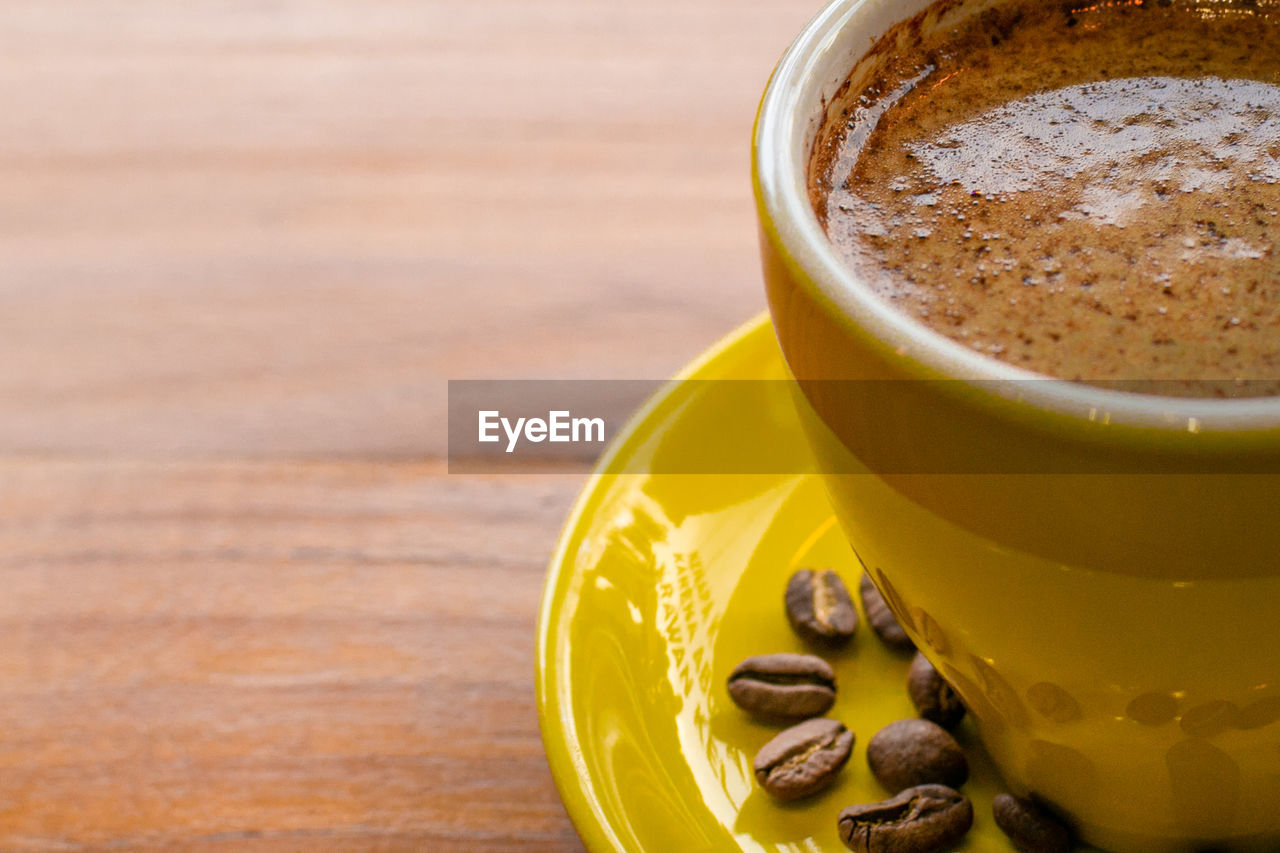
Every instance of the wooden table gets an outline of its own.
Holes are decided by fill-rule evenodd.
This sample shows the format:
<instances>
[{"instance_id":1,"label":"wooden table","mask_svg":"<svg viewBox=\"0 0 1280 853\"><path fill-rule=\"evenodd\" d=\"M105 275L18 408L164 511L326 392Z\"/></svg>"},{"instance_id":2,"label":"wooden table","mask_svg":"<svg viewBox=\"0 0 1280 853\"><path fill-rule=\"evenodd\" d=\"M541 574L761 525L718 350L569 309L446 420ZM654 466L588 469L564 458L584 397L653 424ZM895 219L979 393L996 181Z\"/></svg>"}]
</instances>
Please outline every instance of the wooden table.
<instances>
[{"instance_id":1,"label":"wooden table","mask_svg":"<svg viewBox=\"0 0 1280 853\"><path fill-rule=\"evenodd\" d=\"M110 0L1 1L0 17L0 535L0 850L569 850L580 847L547 772L534 713L532 642L546 559L584 472L450 477L444 460L445 380L478 377L664 377L763 305L748 179L748 141L754 107L772 64L817 5L789 0L473 0Z\"/></svg>"}]
</instances>

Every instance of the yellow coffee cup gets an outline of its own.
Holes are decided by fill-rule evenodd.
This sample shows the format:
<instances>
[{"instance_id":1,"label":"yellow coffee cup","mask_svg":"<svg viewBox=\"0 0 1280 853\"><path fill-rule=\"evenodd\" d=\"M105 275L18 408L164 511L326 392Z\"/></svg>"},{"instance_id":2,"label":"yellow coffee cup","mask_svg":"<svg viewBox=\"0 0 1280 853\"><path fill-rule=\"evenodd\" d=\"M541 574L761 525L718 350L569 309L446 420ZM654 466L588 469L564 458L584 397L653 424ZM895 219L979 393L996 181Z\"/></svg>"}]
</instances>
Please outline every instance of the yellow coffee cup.
<instances>
[{"instance_id":1,"label":"yellow coffee cup","mask_svg":"<svg viewBox=\"0 0 1280 853\"><path fill-rule=\"evenodd\" d=\"M840 521L857 556L917 644L961 693L1010 789L1037 796L1068 818L1086 841L1113 851L1280 850L1280 398L1213 401L1128 393L1040 377L975 353L915 322L880 300L836 257L809 203L807 171L813 140L844 81L869 67L863 56L880 35L929 6L927 0L836 0L811 22L780 61L764 94L755 130L753 164L765 278L775 330L799 390L799 409ZM944 23L990 4L947 3Z\"/></svg>"}]
</instances>

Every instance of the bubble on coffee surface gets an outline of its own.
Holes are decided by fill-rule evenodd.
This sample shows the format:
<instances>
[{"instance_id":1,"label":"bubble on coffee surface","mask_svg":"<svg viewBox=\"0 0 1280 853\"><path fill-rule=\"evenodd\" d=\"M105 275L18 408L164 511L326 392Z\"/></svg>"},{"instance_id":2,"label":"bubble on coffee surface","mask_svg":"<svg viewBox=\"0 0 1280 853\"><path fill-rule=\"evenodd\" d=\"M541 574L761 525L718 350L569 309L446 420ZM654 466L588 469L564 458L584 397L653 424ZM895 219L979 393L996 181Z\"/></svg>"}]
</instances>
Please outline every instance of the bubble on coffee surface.
<instances>
[{"instance_id":1,"label":"bubble on coffee surface","mask_svg":"<svg viewBox=\"0 0 1280 853\"><path fill-rule=\"evenodd\" d=\"M1188 7L1146 3L1071 7L1005 4L958 27L889 52L885 69L855 97L845 126L817 146L812 191L818 213L839 253L884 298L932 328L984 354L1045 374L1157 393L1229 396L1280 393L1280 256L1273 236L1280 212L1280 85L1280 29L1263 8L1215 19Z\"/></svg>"},{"instance_id":2,"label":"bubble on coffee surface","mask_svg":"<svg viewBox=\"0 0 1280 853\"><path fill-rule=\"evenodd\" d=\"M996 108L950 128L946 139L907 146L928 176L926 183L956 184L982 197L1031 191L1060 193L1061 218L1089 218L1098 224L1122 226L1161 195L1228 189L1241 180L1273 184L1280 180L1280 87L1251 80L1204 78L1141 77L1093 82L1036 94ZM1239 241L1230 251L1240 257L1260 257L1265 250Z\"/></svg>"}]
</instances>

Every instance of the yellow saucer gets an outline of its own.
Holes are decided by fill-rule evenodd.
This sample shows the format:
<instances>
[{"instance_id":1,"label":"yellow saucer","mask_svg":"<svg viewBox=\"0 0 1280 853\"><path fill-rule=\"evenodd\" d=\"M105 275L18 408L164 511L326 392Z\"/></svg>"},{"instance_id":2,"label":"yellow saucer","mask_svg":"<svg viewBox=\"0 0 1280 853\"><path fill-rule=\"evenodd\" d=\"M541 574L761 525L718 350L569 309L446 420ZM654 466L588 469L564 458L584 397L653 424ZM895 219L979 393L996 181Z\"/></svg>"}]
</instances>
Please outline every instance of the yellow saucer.
<instances>
[{"instance_id":1,"label":"yellow saucer","mask_svg":"<svg viewBox=\"0 0 1280 853\"><path fill-rule=\"evenodd\" d=\"M832 567L856 590L860 569L839 531L820 482L807 475L712 475L593 474L572 512L553 556L540 612L536 666L541 729L553 776L577 831L591 851L842 851L835 820L843 806L887 798L865 764L865 744L880 727L914 713L903 688L909 658L888 651L863 620L849 649L828 657L838 673L838 700L830 714L857 733L853 756L833 789L796 805L778 805L755 786L750 768L755 752L780 730L754 722L728 700L725 678L740 660L752 654L807 650L786 624L782 601L786 580L797 567ZM662 458L666 470L680 470L671 459L696 459L725 438L698 428L707 385L682 379L785 379L787 372L767 318L761 316L729 336L684 371L637 414L597 467L644 471L643 459ZM1003 786L967 720L956 732L971 761L971 780L962 788L975 804L975 823L960 851L1012 851L991 817L991 799ZM804 454L801 427L780 399L775 409L744 420L734 442L750 442L774 454Z\"/></svg>"}]
</instances>

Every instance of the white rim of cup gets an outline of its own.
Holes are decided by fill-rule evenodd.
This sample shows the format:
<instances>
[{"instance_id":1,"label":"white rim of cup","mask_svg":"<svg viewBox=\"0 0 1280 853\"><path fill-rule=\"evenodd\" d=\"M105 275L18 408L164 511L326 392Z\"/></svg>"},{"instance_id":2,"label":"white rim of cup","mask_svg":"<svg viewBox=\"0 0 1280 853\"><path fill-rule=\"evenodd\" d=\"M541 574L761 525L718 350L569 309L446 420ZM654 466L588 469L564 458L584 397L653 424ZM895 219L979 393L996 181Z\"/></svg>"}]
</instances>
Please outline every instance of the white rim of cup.
<instances>
[{"instance_id":1,"label":"white rim of cup","mask_svg":"<svg viewBox=\"0 0 1280 853\"><path fill-rule=\"evenodd\" d=\"M753 164L760 196L786 253L806 272L824 296L860 326L898 352L905 365L913 362L926 373L981 385L980 393L1007 403L1012 400L1076 420L1174 432L1215 433L1280 429L1280 396L1230 399L1180 398L1115 390L1047 377L983 355L909 318L871 292L838 258L809 203L807 173L813 127L827 102L872 44L893 25L927 7L928 3L904 4L899 0L833 0L806 25L776 66L762 98L755 131ZM856 42L858 32L868 34Z\"/></svg>"}]
</instances>

